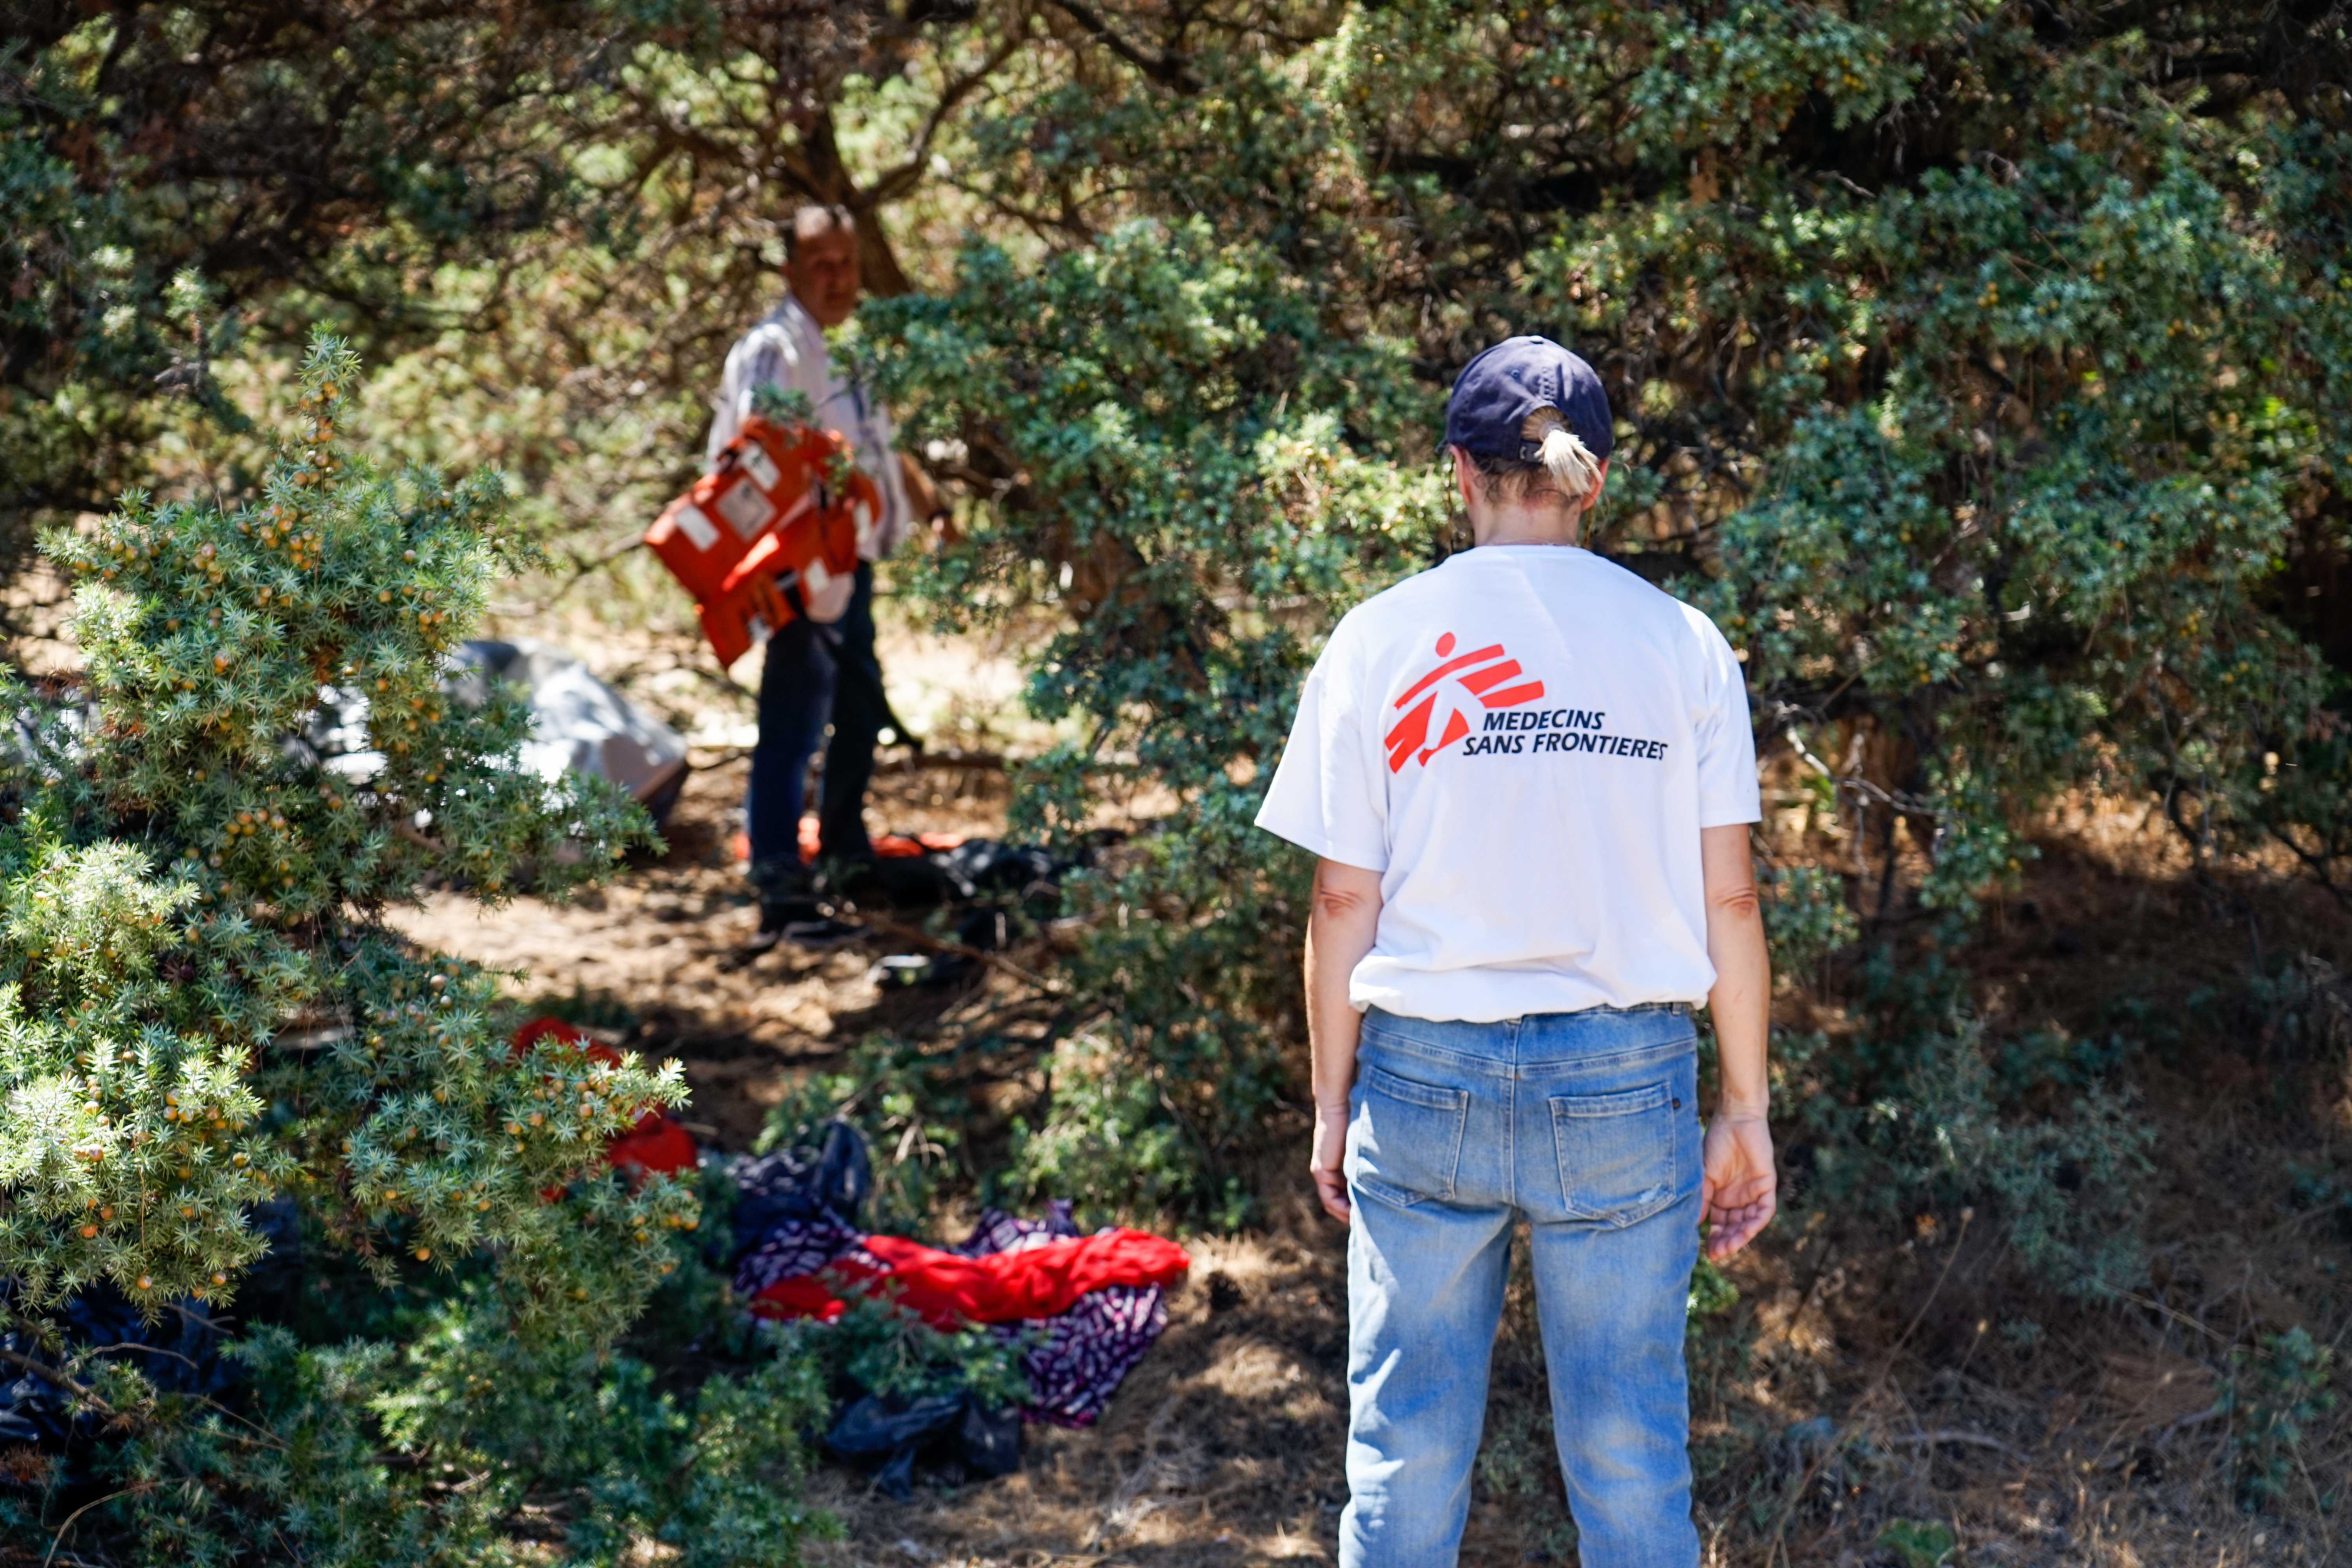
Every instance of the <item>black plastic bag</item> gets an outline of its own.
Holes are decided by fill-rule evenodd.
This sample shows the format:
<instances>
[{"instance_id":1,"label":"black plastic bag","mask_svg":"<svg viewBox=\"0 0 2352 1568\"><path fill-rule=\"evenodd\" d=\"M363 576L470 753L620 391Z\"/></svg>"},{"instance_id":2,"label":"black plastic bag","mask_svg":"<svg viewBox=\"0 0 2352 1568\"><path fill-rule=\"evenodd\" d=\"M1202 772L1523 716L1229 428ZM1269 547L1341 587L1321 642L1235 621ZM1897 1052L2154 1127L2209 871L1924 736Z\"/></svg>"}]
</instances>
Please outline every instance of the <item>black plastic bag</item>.
<instances>
[{"instance_id":1,"label":"black plastic bag","mask_svg":"<svg viewBox=\"0 0 2352 1568\"><path fill-rule=\"evenodd\" d=\"M929 856L887 856L821 867L815 880L819 891L845 898L862 908L908 911L926 910L971 898L973 890Z\"/></svg>"},{"instance_id":2,"label":"black plastic bag","mask_svg":"<svg viewBox=\"0 0 2352 1568\"><path fill-rule=\"evenodd\" d=\"M991 1479L1015 1472L1021 1466L1024 1421L1019 1408L1008 1405L990 1411L967 1395L957 1433L957 1457L968 1473Z\"/></svg>"},{"instance_id":3,"label":"black plastic bag","mask_svg":"<svg viewBox=\"0 0 2352 1568\"><path fill-rule=\"evenodd\" d=\"M824 1438L826 1447L840 1458L873 1471L877 1484L896 1500L906 1500L911 1494L913 1468L919 1458L929 1457L969 1476L994 1479L1020 1468L1023 1421L1016 1407L984 1410L968 1392L911 1399L867 1395L848 1405Z\"/></svg>"},{"instance_id":4,"label":"black plastic bag","mask_svg":"<svg viewBox=\"0 0 2352 1568\"><path fill-rule=\"evenodd\" d=\"M101 1357L136 1366L160 1392L214 1396L237 1379L238 1368L222 1362L217 1352L224 1336L203 1302L184 1300L167 1303L152 1323L109 1282L100 1279L45 1314L62 1332L63 1348L45 1347L22 1328L0 1334L0 1348L38 1361L66 1375L65 1363L95 1346ZM79 1426L86 1429L96 1418L85 1414L79 1424L68 1408L68 1395L49 1381L9 1363L12 1380L0 1385L0 1442L26 1443L49 1449L63 1448ZM86 1367L78 1381L88 1381Z\"/></svg>"},{"instance_id":5,"label":"black plastic bag","mask_svg":"<svg viewBox=\"0 0 2352 1568\"><path fill-rule=\"evenodd\" d=\"M836 1118L824 1125L818 1148L796 1147L746 1160L732 1173L740 1195L731 1224L740 1257L756 1247L782 1221L831 1219L853 1228L860 1228L863 1205L871 1194L873 1181L870 1159L864 1138L854 1126Z\"/></svg>"},{"instance_id":6,"label":"black plastic bag","mask_svg":"<svg viewBox=\"0 0 2352 1568\"><path fill-rule=\"evenodd\" d=\"M1040 884L1055 886L1072 863L1059 860L1044 848L1009 845L985 837L975 837L935 857L950 874L981 893L1023 893Z\"/></svg>"},{"instance_id":7,"label":"black plastic bag","mask_svg":"<svg viewBox=\"0 0 2352 1568\"><path fill-rule=\"evenodd\" d=\"M990 838L971 838L950 849L919 856L879 857L820 867L816 880L820 891L844 897L861 906L906 911L1012 895L1032 919L1048 919L1060 909L1060 879L1080 862L1059 859L1043 848L1010 845Z\"/></svg>"}]
</instances>

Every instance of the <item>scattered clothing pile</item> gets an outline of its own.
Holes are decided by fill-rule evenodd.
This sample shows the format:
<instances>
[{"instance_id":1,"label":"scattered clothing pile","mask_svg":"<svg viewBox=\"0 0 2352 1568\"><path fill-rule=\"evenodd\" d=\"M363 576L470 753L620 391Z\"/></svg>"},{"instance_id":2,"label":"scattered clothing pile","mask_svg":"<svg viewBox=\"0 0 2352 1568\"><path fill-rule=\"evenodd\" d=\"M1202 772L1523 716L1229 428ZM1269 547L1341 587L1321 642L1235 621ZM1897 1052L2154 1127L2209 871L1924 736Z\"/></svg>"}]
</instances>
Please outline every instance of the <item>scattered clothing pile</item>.
<instances>
[{"instance_id":1,"label":"scattered clothing pile","mask_svg":"<svg viewBox=\"0 0 2352 1568\"><path fill-rule=\"evenodd\" d=\"M924 835L919 856L891 851L890 846L914 842L887 836L877 841L877 859L837 871L821 869L820 881L836 889L843 899L864 909L921 910L944 906L962 911L948 936L949 945L919 952L887 954L877 962L871 978L885 985L948 985L962 979L982 961L973 955L999 952L1008 945L1020 919L1042 923L1061 912L1061 878L1090 858L1063 859L1040 847L1011 845L989 838Z\"/></svg>"},{"instance_id":2,"label":"scattered clothing pile","mask_svg":"<svg viewBox=\"0 0 2352 1568\"><path fill-rule=\"evenodd\" d=\"M1081 862L1058 858L1042 847L1008 845L998 840L952 834L924 834L914 837L886 834L875 839L876 856L872 861L852 863L824 879L846 895L877 896L894 909L915 909L1011 898L1034 918L1048 918L1060 909L1059 880ZM803 857L814 861L811 819L803 819Z\"/></svg>"},{"instance_id":3,"label":"scattered clothing pile","mask_svg":"<svg viewBox=\"0 0 2352 1568\"><path fill-rule=\"evenodd\" d=\"M754 951L764 951L780 940L821 951L867 939L874 931L859 920L945 909L961 911L945 943L919 953L891 953L877 963L872 977L886 984L943 984L964 977L975 964L971 954L995 952L1008 944L1019 919L1043 923L1062 911L1061 879L1090 864L1096 852L1119 837L1108 831L1090 837L1075 857L1059 857L1045 848L955 834L885 834L874 837L872 856L845 860L824 860L815 816L803 817L798 837L803 879L775 903L803 910L808 918L774 922L765 917ZM736 835L736 858L748 859L749 837Z\"/></svg>"},{"instance_id":4,"label":"scattered clothing pile","mask_svg":"<svg viewBox=\"0 0 2352 1568\"><path fill-rule=\"evenodd\" d=\"M1009 1336L1039 1330L1039 1337L1024 1356L1023 1367L1036 1399L1029 1408L1036 1419L1070 1426L1088 1426L1099 1416L1113 1393L1167 1327L1166 1293L1189 1269L1189 1256L1171 1241L1132 1231L1097 1232L1088 1242L1115 1235L1130 1240L1118 1249L1123 1264L1139 1278L1088 1289L1063 1310L1033 1323L1001 1330ZM1021 1258L1079 1234L1067 1200L1053 1200L1044 1220L1024 1219L985 1209L974 1232L956 1249L967 1256ZM1098 1257L1092 1263L1099 1271L1108 1260Z\"/></svg>"},{"instance_id":5,"label":"scattered clothing pile","mask_svg":"<svg viewBox=\"0 0 2352 1568\"><path fill-rule=\"evenodd\" d=\"M814 861L814 885L820 895L869 911L917 912L949 906L984 905L999 912L1016 907L1034 920L1050 919L1061 910L1060 879L1080 862L1057 858L1043 848L1008 845L993 839L950 834L927 834L915 837L887 834L876 839L874 858L843 862Z\"/></svg>"},{"instance_id":6,"label":"scattered clothing pile","mask_svg":"<svg viewBox=\"0 0 2352 1568\"><path fill-rule=\"evenodd\" d=\"M827 1129L824 1150L749 1162L738 1169L736 1290L760 1316L834 1320L845 1309L844 1291L859 1290L892 1298L939 1327L987 1323L1010 1342L1027 1342L1022 1366L1034 1396L1024 1413L1029 1419L1075 1426L1091 1425L1126 1375L1167 1327L1166 1293L1189 1269L1189 1255L1170 1240L1121 1227L1080 1234L1066 1202L1052 1203L1044 1220L1025 1220L989 1209L965 1241L948 1250L862 1230L850 1194L870 1190L862 1146L847 1153L855 1131L837 1122Z\"/></svg>"},{"instance_id":7,"label":"scattered clothing pile","mask_svg":"<svg viewBox=\"0 0 2352 1568\"><path fill-rule=\"evenodd\" d=\"M1066 1201L1054 1201L1042 1220L985 1210L971 1236L948 1250L865 1230L860 1218L874 1188L870 1155L857 1130L838 1120L825 1123L814 1147L793 1147L742 1161L734 1167L735 1289L755 1316L832 1322L845 1310L845 1293L860 1292L891 1299L940 1329L982 1323L1023 1348L1021 1366L1034 1398L1011 1417L955 1395L897 1405L868 1396L845 1409L827 1444L842 1457L877 1461L882 1483L895 1492L908 1480L915 1453L946 1447L966 1473L996 1476L1018 1462L1018 1420L1087 1426L1167 1326L1166 1293L1190 1268L1189 1254L1165 1238L1121 1227L1082 1234ZM666 1111L652 1111L607 1147L610 1163L635 1174L691 1171L700 1157L690 1134ZM514 1039L519 1052L547 1036L582 1045L593 1058L618 1062L618 1053L562 1021L541 1016L521 1026Z\"/></svg>"},{"instance_id":8,"label":"scattered clothing pile","mask_svg":"<svg viewBox=\"0 0 2352 1568\"><path fill-rule=\"evenodd\" d=\"M1066 1201L1052 1202L1044 1219L1024 1219L989 1209L968 1238L946 1250L864 1229L859 1219L874 1187L869 1153L857 1130L839 1120L825 1124L814 1147L787 1149L735 1164L734 1287L756 1316L836 1321L852 1293L893 1300L939 1329L983 1324L1019 1352L1031 1402L1000 1408L963 1390L897 1399L856 1390L836 1414L825 1443L837 1457L870 1468L886 1491L906 1498L919 1456L940 1464L954 1479L998 1477L1018 1468L1024 1422L1088 1426L1167 1325L1166 1292L1188 1272L1190 1257L1172 1241L1126 1228L1080 1233ZM237 1370L217 1353L223 1334L200 1301L172 1302L154 1323L102 1281L52 1312L72 1347L100 1347L104 1355L131 1357L163 1391L215 1396L234 1384ZM696 1172L702 1155L684 1125L656 1110L607 1144L607 1162L634 1179ZM60 1447L76 1426L56 1386L27 1371L0 1385L0 1443ZM274 1246L246 1283L247 1292L286 1293L299 1288L300 1247L292 1203L281 1198L253 1212ZM620 1053L558 1018L541 1016L520 1026L512 1042L518 1055L550 1038L579 1047L593 1059L618 1064ZM18 1332L0 1333L0 1349L54 1360Z\"/></svg>"},{"instance_id":9,"label":"scattered clothing pile","mask_svg":"<svg viewBox=\"0 0 2352 1568\"><path fill-rule=\"evenodd\" d=\"M988 1210L973 1236L952 1250L939 1250L905 1238L868 1234L826 1220L784 1221L774 1226L737 1268L736 1282L756 1315L835 1321L846 1306L838 1292L854 1289L889 1298L938 1327L1056 1321L1098 1293L1121 1289L1130 1301L1175 1283L1189 1268L1189 1257L1176 1244L1139 1232L1112 1227L1087 1237L1077 1232L1062 1204L1044 1221L1025 1221ZM1132 1356L1118 1361L1113 1383L1132 1364Z\"/></svg>"}]
</instances>

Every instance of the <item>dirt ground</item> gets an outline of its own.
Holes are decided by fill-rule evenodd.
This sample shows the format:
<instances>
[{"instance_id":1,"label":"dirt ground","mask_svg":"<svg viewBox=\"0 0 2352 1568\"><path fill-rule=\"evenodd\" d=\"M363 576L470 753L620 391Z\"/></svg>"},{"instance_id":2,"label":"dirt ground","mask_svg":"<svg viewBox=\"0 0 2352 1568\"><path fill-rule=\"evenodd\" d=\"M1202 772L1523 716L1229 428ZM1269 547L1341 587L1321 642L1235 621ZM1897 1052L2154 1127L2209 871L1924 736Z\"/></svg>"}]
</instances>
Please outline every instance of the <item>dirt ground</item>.
<instances>
[{"instance_id":1,"label":"dirt ground","mask_svg":"<svg viewBox=\"0 0 2352 1568\"><path fill-rule=\"evenodd\" d=\"M2160 1128L2153 1296L2095 1312L2021 1298L1995 1261L2004 1246L1993 1221L1969 1214L1913 1215L1906 1234L1806 1207L1800 1178L1786 1219L1729 1272L1742 1297L1700 1355L1693 1406L1706 1563L1925 1568L1878 1542L1893 1521L1948 1521L1962 1563L2021 1568L2224 1568L2352 1562L2333 1513L2352 1474L2344 1421L2316 1422L2303 1454L2314 1505L2282 1517L2237 1511L2225 1479L2236 1417L2216 1409L2216 1381L2233 1352L2294 1322L2339 1343L2352 1328L2346 1239L2284 1202L2290 1168L2334 1169L2350 1155L2340 1110L2284 1121L2262 1110L2264 1085L2286 1079L2277 1053L2254 1038L2149 1066L2147 1111ZM1290 1159L1258 1172L1263 1223L1237 1237L1183 1235L1195 1268L1171 1302L1171 1326L1094 1430L1029 1429L1024 1469L1002 1481L891 1500L846 1470L821 1469L811 1498L843 1520L845 1538L817 1549L823 1563L1028 1568L1084 1562L1171 1568L1329 1559L1343 1500L1344 1236L1318 1213ZM667 829L667 853L638 861L608 889L560 910L527 900L485 917L464 897L442 894L399 921L418 941L520 973L512 991L632 1023L630 1044L684 1063L697 1133L720 1148L743 1149L788 1088L870 1030L927 1022L1011 983L985 974L947 992L887 990L869 976L877 955L911 945L886 939L827 955L740 952L757 921L732 852L746 763L724 745L707 746ZM1973 963L1998 976L1989 1023L2095 1028L2095 999L2125 994L2175 1014L2244 964L2249 940L2352 963L2341 914L2251 868L2220 892L2194 879L2147 819L2091 806L2053 819L2024 895L2003 902ZM1523 1300L1506 1324L1465 1563L1571 1563ZM868 816L876 830L1000 833L1007 785L993 765L910 766L900 757L878 777Z\"/></svg>"},{"instance_id":2,"label":"dirt ground","mask_svg":"<svg viewBox=\"0 0 2352 1568\"><path fill-rule=\"evenodd\" d=\"M466 893L437 892L421 910L399 911L394 922L420 942L519 974L509 988L518 1000L547 999L598 1022L601 1009L635 1023L629 1043L655 1058L679 1058L694 1093L689 1117L698 1136L724 1149L746 1149L793 1078L835 1058L863 1033L940 1006L946 999L926 993L886 992L868 975L882 951L921 951L919 945L884 940L823 955L782 946L747 961L742 949L758 926L757 908L734 852L748 763L735 756L693 774L665 830L667 854L641 858L613 885L558 909L529 898L486 913ZM886 772L878 777L868 815L877 831L1001 833L1005 786L1001 770L980 767Z\"/></svg>"},{"instance_id":3,"label":"dirt ground","mask_svg":"<svg viewBox=\"0 0 2352 1568\"><path fill-rule=\"evenodd\" d=\"M843 1518L848 1535L819 1550L824 1563L1123 1562L1171 1565L1327 1559L1344 1489L1338 1440L1344 1396L1344 1239L1294 1180L1276 1203L1268 1227L1238 1237L1181 1237L1195 1261L1191 1279L1172 1299L1171 1330L1124 1386L1106 1421L1091 1432L1030 1427L1024 1471L999 1482L894 1502L847 1470L821 1470L811 1499ZM519 973L511 992L635 1018L630 1044L682 1061L694 1097L686 1115L698 1134L725 1149L744 1149L796 1077L833 1063L862 1032L975 1000L972 986L953 996L886 991L867 974L887 940L823 956L782 948L745 963L740 947L758 920L731 849L746 764L736 757L693 774L667 830L667 854L638 864L609 889L560 910L529 899L485 915L465 894L442 893L396 921L415 941ZM867 815L877 831L1001 833L1005 782L993 768L904 768L879 775ZM1471 1561L1519 1562L1517 1546Z\"/></svg>"}]
</instances>

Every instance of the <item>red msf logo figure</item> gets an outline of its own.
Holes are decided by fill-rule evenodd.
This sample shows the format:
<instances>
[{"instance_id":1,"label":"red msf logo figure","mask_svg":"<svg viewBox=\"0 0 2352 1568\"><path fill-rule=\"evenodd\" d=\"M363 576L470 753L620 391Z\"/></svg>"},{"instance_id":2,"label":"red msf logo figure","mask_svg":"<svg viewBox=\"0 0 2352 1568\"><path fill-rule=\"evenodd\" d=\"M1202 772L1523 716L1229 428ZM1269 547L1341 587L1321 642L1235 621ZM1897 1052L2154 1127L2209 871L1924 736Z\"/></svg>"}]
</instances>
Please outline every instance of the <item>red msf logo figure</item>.
<instances>
[{"instance_id":1,"label":"red msf logo figure","mask_svg":"<svg viewBox=\"0 0 2352 1568\"><path fill-rule=\"evenodd\" d=\"M1524 675L1522 668L1498 643L1452 658L1458 640L1451 632L1440 636L1434 650L1441 662L1396 699L1395 709L1409 709L1384 737L1391 773L1400 772L1409 759L1424 765L1434 753L1471 734L1470 702L1489 710L1517 706L1542 699L1545 688L1539 679L1505 685Z\"/></svg>"}]
</instances>

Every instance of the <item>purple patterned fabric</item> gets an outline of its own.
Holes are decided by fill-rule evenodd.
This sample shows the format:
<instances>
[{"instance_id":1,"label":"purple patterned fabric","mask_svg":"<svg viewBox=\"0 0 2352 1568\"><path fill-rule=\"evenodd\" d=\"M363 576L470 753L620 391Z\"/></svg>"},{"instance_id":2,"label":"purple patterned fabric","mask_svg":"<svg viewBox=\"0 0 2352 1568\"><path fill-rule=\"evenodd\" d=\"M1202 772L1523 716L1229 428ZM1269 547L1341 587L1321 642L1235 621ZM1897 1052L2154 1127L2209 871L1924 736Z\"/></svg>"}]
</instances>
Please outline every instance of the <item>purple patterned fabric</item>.
<instances>
[{"instance_id":1,"label":"purple patterned fabric","mask_svg":"<svg viewBox=\"0 0 2352 1568\"><path fill-rule=\"evenodd\" d=\"M837 1260L845 1258L877 1271L887 1271L887 1265L864 1249L862 1231L827 1220L784 1219L776 1223L738 1265L733 1282L737 1296L748 1300L762 1289L782 1280L813 1275Z\"/></svg>"},{"instance_id":2,"label":"purple patterned fabric","mask_svg":"<svg viewBox=\"0 0 2352 1568\"><path fill-rule=\"evenodd\" d=\"M963 1241L946 1249L969 1258L1007 1252L1016 1252L1060 1239L1076 1238L1082 1234L1072 1218L1073 1204L1067 1199L1049 1200L1044 1219L1024 1219L992 1208L983 1209L974 1231Z\"/></svg>"},{"instance_id":3,"label":"purple patterned fabric","mask_svg":"<svg viewBox=\"0 0 2352 1568\"><path fill-rule=\"evenodd\" d=\"M1038 1399L1023 1411L1025 1419L1074 1427L1091 1426L1130 1370L1165 1330L1169 1318L1161 1288L1116 1286L1088 1293L1065 1313L1030 1324L997 1326L998 1335L1013 1339L1028 1329L1043 1329L1043 1337L1026 1351L1022 1363Z\"/></svg>"},{"instance_id":4,"label":"purple patterned fabric","mask_svg":"<svg viewBox=\"0 0 2352 1568\"><path fill-rule=\"evenodd\" d=\"M1168 1320L1164 1290L1157 1287L1112 1286L1088 1293L1066 1312L1051 1318L995 1326L993 1331L1007 1342L1029 1338L1022 1366L1038 1398L1023 1411L1027 1420L1076 1427L1092 1425L1129 1371L1164 1331ZM1015 1252L1081 1234L1072 1220L1069 1201L1053 1200L1044 1220L1021 1219L993 1209L984 1210L971 1236L950 1250L972 1258L1000 1252Z\"/></svg>"}]
</instances>

